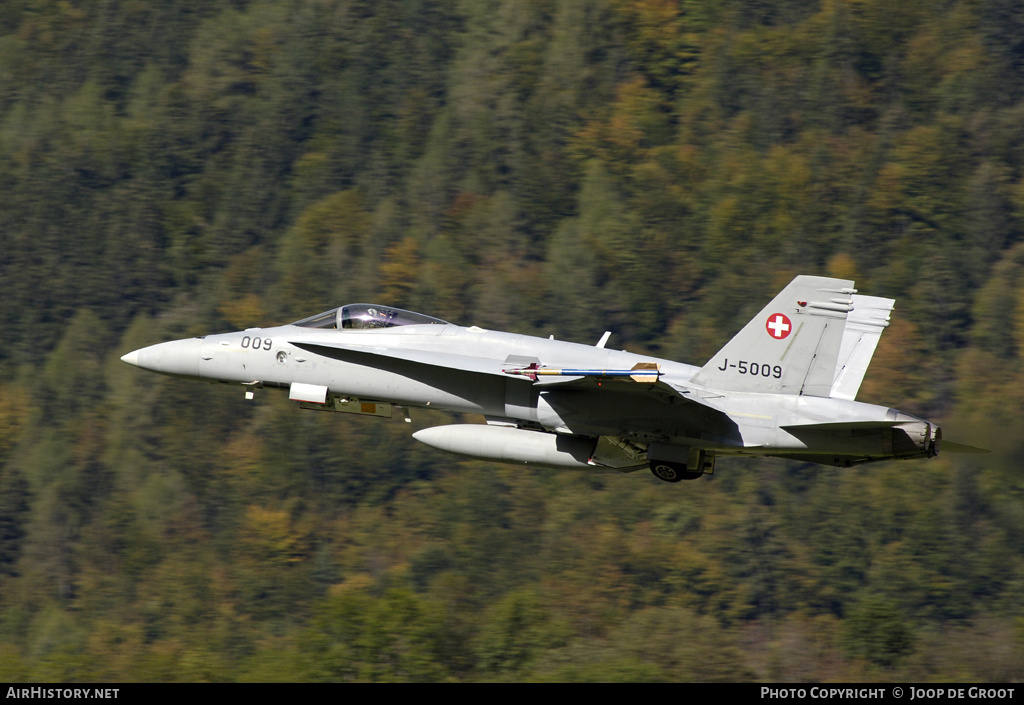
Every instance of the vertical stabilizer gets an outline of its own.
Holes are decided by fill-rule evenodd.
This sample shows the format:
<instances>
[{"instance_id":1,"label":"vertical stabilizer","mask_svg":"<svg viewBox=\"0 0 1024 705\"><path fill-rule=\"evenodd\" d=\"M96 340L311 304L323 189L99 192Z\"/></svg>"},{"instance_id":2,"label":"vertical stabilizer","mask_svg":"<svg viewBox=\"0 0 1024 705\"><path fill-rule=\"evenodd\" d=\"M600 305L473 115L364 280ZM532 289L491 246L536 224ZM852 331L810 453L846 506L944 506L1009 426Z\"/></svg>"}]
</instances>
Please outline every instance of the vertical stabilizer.
<instances>
[{"instance_id":1,"label":"vertical stabilizer","mask_svg":"<svg viewBox=\"0 0 1024 705\"><path fill-rule=\"evenodd\" d=\"M890 315L895 303L893 299L860 295L852 296L854 309L848 314L830 396L841 399L854 400L864 377L881 335L890 322Z\"/></svg>"},{"instance_id":2,"label":"vertical stabilizer","mask_svg":"<svg viewBox=\"0 0 1024 705\"><path fill-rule=\"evenodd\" d=\"M725 391L776 393L828 397L836 380L836 368L848 314L853 308L854 281L826 277L798 276L755 317L693 377L692 384Z\"/></svg>"}]
</instances>

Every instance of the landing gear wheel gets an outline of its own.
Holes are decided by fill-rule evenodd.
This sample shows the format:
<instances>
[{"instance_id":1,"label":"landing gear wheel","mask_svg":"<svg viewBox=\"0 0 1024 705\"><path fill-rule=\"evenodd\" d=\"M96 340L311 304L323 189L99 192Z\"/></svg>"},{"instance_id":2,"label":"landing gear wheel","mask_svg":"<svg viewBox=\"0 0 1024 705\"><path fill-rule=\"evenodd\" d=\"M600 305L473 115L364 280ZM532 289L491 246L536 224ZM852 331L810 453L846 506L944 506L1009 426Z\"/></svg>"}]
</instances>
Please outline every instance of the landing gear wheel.
<instances>
[{"instance_id":1,"label":"landing gear wheel","mask_svg":"<svg viewBox=\"0 0 1024 705\"><path fill-rule=\"evenodd\" d=\"M650 468L652 472L657 478L666 482L678 482L684 480L690 480L697 479L703 475L703 472L696 472L688 471L687 466L682 464L662 461L651 461Z\"/></svg>"}]
</instances>

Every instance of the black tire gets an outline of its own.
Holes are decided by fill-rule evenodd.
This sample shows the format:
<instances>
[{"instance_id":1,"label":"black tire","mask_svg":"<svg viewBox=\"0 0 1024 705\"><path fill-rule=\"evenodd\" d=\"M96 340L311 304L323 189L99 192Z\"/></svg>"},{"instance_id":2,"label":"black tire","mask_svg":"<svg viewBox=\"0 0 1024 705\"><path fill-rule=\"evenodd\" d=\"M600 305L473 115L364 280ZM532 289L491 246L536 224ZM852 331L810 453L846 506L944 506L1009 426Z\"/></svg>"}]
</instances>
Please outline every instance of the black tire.
<instances>
[{"instance_id":1,"label":"black tire","mask_svg":"<svg viewBox=\"0 0 1024 705\"><path fill-rule=\"evenodd\" d=\"M701 471L689 471L686 465L678 463L663 461L651 461L650 466L651 472L660 480L673 483L685 480L692 480L700 478L704 473Z\"/></svg>"},{"instance_id":2,"label":"black tire","mask_svg":"<svg viewBox=\"0 0 1024 705\"><path fill-rule=\"evenodd\" d=\"M682 480L687 469L685 465L674 463L659 461L651 461L650 466L651 472L659 479L666 482L678 482Z\"/></svg>"}]
</instances>

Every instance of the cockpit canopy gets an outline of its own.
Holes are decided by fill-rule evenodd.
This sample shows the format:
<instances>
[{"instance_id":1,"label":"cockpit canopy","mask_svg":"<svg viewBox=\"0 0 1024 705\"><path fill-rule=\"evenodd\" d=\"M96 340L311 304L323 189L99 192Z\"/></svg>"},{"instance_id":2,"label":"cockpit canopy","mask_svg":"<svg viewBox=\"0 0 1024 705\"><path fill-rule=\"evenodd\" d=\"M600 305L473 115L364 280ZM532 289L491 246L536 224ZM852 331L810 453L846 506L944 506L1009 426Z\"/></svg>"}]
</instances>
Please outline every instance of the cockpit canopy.
<instances>
[{"instance_id":1,"label":"cockpit canopy","mask_svg":"<svg viewBox=\"0 0 1024 705\"><path fill-rule=\"evenodd\" d=\"M436 324L447 324L446 321L421 314L391 307L359 303L342 306L293 323L292 325L312 328L335 329L367 329L384 328L409 325Z\"/></svg>"}]
</instances>

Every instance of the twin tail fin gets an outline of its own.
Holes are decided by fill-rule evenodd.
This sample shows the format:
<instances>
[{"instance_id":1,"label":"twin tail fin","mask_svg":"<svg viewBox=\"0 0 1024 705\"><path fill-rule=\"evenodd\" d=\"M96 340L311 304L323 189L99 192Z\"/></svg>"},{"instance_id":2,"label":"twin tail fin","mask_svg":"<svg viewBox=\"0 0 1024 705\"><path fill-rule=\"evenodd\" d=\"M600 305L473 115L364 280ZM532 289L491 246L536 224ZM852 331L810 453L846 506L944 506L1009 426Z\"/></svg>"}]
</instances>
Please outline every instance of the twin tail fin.
<instances>
[{"instance_id":1,"label":"twin tail fin","mask_svg":"<svg viewBox=\"0 0 1024 705\"><path fill-rule=\"evenodd\" d=\"M852 399L856 394L882 331L887 324L893 300L858 296L852 280L802 275L797 277L787 286L690 380L693 385L730 392L752 392L830 397Z\"/></svg>"}]
</instances>

